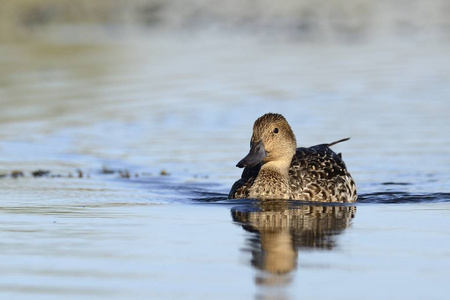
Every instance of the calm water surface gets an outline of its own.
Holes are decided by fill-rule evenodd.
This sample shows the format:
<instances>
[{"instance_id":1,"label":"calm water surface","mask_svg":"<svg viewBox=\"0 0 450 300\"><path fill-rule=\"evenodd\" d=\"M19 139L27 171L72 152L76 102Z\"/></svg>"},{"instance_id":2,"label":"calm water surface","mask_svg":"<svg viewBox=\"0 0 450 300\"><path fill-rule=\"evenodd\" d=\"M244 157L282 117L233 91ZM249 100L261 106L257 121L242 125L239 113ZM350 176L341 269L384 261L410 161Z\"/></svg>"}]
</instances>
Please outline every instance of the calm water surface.
<instances>
[{"instance_id":1,"label":"calm water surface","mask_svg":"<svg viewBox=\"0 0 450 300\"><path fill-rule=\"evenodd\" d=\"M0 179L0 253L1 259L0 294L3 299L70 299L156 299L165 298L204 299L368 299L446 299L450 264L450 134L450 84L450 44L441 40L379 40L351 43L331 42L303 43L244 37L221 37L206 34L192 37L173 35L144 37L118 42L81 41L71 42L58 40L0 45L0 173L6 175ZM252 200L226 201L228 189L241 173L233 166L247 153L253 120L268 111L283 113L291 124L300 146L308 146L351 136L351 141L333 147L342 154L359 188L360 200L356 206L327 206L292 203L260 203ZM113 170L128 170L132 178L121 178L118 173L102 174L103 165ZM55 177L33 178L30 173L38 169L50 170ZM9 176L13 170L20 170L26 176L14 179ZM77 168L84 174L78 179ZM159 175L164 169L170 176Z\"/></svg>"}]
</instances>

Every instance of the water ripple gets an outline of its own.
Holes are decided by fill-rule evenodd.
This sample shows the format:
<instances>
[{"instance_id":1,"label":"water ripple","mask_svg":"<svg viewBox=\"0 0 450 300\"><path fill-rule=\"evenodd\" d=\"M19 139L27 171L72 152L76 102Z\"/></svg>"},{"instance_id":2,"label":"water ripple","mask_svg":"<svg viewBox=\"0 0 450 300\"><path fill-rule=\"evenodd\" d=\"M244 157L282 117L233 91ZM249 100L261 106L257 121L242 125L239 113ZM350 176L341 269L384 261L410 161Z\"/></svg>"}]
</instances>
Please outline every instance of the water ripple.
<instances>
[{"instance_id":1,"label":"water ripple","mask_svg":"<svg viewBox=\"0 0 450 300\"><path fill-rule=\"evenodd\" d=\"M380 192L377 192L362 194L358 196L357 204L402 204L425 203L435 203L450 202L450 193L412 193L397 191L384 191ZM192 190L196 197L190 199L201 203L215 203L225 205L252 205L259 200L251 199L227 199L227 194L217 193L212 193L202 190ZM346 204L338 203L332 203L310 202L294 200L290 200L293 204L304 205L304 204L313 205L315 204L320 205L332 206L336 205L341 206Z\"/></svg>"},{"instance_id":2,"label":"water ripple","mask_svg":"<svg viewBox=\"0 0 450 300\"><path fill-rule=\"evenodd\" d=\"M413 203L433 203L450 202L450 193L433 193L419 194L404 192L389 191L389 192L383 191L385 192L376 192L364 194L358 197L358 203L375 203L390 204Z\"/></svg>"}]
</instances>

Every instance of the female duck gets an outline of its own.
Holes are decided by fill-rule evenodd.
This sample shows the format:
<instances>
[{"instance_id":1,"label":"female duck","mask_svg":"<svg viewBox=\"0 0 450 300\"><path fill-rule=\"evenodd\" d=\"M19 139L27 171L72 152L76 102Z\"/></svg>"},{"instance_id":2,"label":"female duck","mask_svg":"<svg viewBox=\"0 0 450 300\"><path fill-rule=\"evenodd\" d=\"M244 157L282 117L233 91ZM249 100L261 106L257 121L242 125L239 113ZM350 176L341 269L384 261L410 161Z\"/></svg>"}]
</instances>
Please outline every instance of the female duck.
<instances>
[{"instance_id":1,"label":"female duck","mask_svg":"<svg viewBox=\"0 0 450 300\"><path fill-rule=\"evenodd\" d=\"M344 139L328 144L322 144L307 148L296 148L296 138L290 126L282 115L278 114L268 113L257 119L254 124L250 152L236 166L240 168L245 168L240 179L233 185L228 197L232 199L245 198L272 199L291 199L307 201L336 202L348 203L357 201L357 196L355 184L342 159L341 154L337 154L328 147L349 139Z\"/></svg>"}]
</instances>

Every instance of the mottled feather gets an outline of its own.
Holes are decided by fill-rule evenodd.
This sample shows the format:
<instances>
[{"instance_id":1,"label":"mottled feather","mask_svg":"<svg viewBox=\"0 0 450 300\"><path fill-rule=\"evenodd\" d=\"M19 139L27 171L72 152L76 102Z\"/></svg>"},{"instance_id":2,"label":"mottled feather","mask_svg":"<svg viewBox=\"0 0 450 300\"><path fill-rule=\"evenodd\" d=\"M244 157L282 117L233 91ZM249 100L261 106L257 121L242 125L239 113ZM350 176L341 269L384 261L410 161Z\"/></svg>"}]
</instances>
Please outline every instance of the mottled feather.
<instances>
[{"instance_id":1,"label":"mottled feather","mask_svg":"<svg viewBox=\"0 0 450 300\"><path fill-rule=\"evenodd\" d=\"M353 179L348 171L340 153L337 154L327 146L331 144L322 144L307 148L303 147L298 148L292 160L289 170L289 182L291 190L289 199L309 201L334 202L350 203L356 201L357 197L356 186ZM249 191L260 169L261 163L254 167L246 167L243 172L241 178L235 182L230 191L229 198L235 199L248 198Z\"/></svg>"},{"instance_id":2,"label":"mottled feather","mask_svg":"<svg viewBox=\"0 0 450 300\"><path fill-rule=\"evenodd\" d=\"M233 199L244 198L256 198L267 199L271 198L310 201L331 202L349 203L357 201L357 195L355 182L348 171L340 153L336 154L330 147L338 143L348 140L348 138L327 144L322 144L306 148L296 148L295 136L284 117L278 114L266 114L257 120L254 125L251 146L265 145L267 156L257 165L246 166L240 179L233 184L228 197ZM281 135L272 132L274 128L279 128Z\"/></svg>"}]
</instances>

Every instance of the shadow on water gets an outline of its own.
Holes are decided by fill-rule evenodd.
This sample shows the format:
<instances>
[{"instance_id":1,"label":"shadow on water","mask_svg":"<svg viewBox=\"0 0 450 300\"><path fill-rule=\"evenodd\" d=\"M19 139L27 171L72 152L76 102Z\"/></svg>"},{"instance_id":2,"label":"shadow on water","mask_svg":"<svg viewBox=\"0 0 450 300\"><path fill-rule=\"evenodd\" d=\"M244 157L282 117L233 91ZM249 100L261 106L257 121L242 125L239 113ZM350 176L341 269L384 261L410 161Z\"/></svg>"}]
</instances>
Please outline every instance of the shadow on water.
<instances>
[{"instance_id":1,"label":"shadow on water","mask_svg":"<svg viewBox=\"0 0 450 300\"><path fill-rule=\"evenodd\" d=\"M358 204L406 204L450 202L450 193L441 193L419 194L397 191L387 191L363 194L359 196L358 202L353 205L330 203L312 203L297 201L275 200L263 201L252 199L246 199L228 200L226 194L210 193L204 190L196 190L194 201L211 204L230 205L232 220L249 234L243 251L251 254L250 263L258 272L254 281L264 287L289 285L297 268L299 252L314 250L333 250L338 244L338 237L349 227L356 214Z\"/></svg>"},{"instance_id":2,"label":"shadow on water","mask_svg":"<svg viewBox=\"0 0 450 300\"><path fill-rule=\"evenodd\" d=\"M247 239L247 244L243 251L251 252L251 263L256 269L264 271L257 275L256 282L261 285L286 284L291 281L290 275L297 267L298 251L311 249L331 250L337 245L336 238L350 223L356 212L356 206L318 205L297 204L291 201L265 201L238 205L231 209L232 219L246 231L252 233Z\"/></svg>"}]
</instances>

